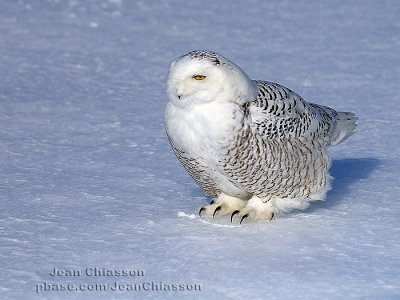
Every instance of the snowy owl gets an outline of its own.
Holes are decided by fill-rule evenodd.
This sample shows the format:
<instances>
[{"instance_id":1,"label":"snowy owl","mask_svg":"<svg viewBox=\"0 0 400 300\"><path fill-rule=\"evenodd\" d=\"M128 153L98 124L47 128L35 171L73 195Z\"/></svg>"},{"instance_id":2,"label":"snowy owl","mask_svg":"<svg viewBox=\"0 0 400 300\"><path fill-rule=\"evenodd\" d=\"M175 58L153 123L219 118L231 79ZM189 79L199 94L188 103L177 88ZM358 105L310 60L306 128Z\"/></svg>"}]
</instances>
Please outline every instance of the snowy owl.
<instances>
[{"instance_id":1,"label":"snowy owl","mask_svg":"<svg viewBox=\"0 0 400 300\"><path fill-rule=\"evenodd\" d=\"M306 102L298 94L279 84L266 81L252 80L236 65L221 55L211 51L192 51L171 62L167 83L167 91L169 98L164 114L166 132L174 152L177 157L205 194L213 199L210 204L200 208L199 215L206 214L212 216L230 214L232 220L236 214L240 223L246 218L254 220L271 220L277 214L295 209L306 209L311 201L323 200L330 189L331 178L329 174L330 160L327 151L328 147L341 143L355 132L357 125L357 119L353 113L336 111L328 107Z\"/></svg>"}]
</instances>

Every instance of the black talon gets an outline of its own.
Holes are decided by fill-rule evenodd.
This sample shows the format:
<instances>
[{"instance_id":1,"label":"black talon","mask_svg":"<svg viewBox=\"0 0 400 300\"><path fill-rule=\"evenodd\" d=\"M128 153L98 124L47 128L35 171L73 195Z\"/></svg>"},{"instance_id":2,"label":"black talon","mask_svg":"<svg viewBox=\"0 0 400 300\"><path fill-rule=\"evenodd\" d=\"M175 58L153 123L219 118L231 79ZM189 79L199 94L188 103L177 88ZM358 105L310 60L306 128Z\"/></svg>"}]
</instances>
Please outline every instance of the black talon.
<instances>
[{"instance_id":1,"label":"black talon","mask_svg":"<svg viewBox=\"0 0 400 300\"><path fill-rule=\"evenodd\" d=\"M233 220L233 218L234 216L239 213L239 210L236 210L232 212L231 217L231 224Z\"/></svg>"},{"instance_id":2,"label":"black talon","mask_svg":"<svg viewBox=\"0 0 400 300\"><path fill-rule=\"evenodd\" d=\"M205 210L205 207L202 207L199 211L199 216L201 217L202 212Z\"/></svg>"},{"instance_id":3,"label":"black talon","mask_svg":"<svg viewBox=\"0 0 400 300\"><path fill-rule=\"evenodd\" d=\"M270 220L271 222L274 217L274 213L272 213L271 216Z\"/></svg>"},{"instance_id":4,"label":"black talon","mask_svg":"<svg viewBox=\"0 0 400 300\"><path fill-rule=\"evenodd\" d=\"M221 206L218 206L215 210L213 214L213 218L214 218L217 212L221 210Z\"/></svg>"},{"instance_id":5,"label":"black talon","mask_svg":"<svg viewBox=\"0 0 400 300\"><path fill-rule=\"evenodd\" d=\"M243 220L247 218L248 216L248 212L247 214L243 215L240 221L240 224L242 224Z\"/></svg>"}]
</instances>

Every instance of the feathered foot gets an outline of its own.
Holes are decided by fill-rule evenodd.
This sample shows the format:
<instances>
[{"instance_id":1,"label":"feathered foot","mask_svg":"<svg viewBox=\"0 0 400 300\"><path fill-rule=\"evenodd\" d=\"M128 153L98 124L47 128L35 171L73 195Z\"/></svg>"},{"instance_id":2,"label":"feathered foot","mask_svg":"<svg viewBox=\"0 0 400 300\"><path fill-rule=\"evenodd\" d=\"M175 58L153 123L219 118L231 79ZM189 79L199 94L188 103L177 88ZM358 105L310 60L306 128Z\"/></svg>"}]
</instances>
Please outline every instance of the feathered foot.
<instances>
[{"instance_id":1,"label":"feathered foot","mask_svg":"<svg viewBox=\"0 0 400 300\"><path fill-rule=\"evenodd\" d=\"M248 201L244 200L221 193L217 198L213 200L210 204L203 207L199 210L199 213L200 217L204 214L214 217L217 215L223 216L231 213L234 211L239 210L245 207L247 202Z\"/></svg>"},{"instance_id":2,"label":"feathered foot","mask_svg":"<svg viewBox=\"0 0 400 300\"><path fill-rule=\"evenodd\" d=\"M239 215L238 216L240 220L240 225L245 219L256 220L266 220L271 221L274 216L275 209L269 201L265 202L263 199L253 196L248 202L246 206L242 209L233 211L231 215L231 223L235 215Z\"/></svg>"}]
</instances>

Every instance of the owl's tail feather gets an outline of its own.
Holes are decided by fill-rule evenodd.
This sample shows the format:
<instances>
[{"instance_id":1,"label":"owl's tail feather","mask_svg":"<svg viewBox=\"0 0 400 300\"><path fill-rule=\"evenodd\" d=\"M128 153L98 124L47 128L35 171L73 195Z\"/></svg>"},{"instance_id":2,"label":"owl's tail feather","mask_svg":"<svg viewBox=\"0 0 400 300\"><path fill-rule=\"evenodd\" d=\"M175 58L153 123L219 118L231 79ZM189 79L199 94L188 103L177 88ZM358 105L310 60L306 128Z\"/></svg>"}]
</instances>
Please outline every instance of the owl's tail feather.
<instances>
[{"instance_id":1,"label":"owl's tail feather","mask_svg":"<svg viewBox=\"0 0 400 300\"><path fill-rule=\"evenodd\" d=\"M354 113L346 112L338 112L337 119L336 127L334 132L333 133L332 138L330 144L332 146L336 145L344 141L349 138L352 134L356 132L357 126L357 122L358 118L356 117Z\"/></svg>"}]
</instances>

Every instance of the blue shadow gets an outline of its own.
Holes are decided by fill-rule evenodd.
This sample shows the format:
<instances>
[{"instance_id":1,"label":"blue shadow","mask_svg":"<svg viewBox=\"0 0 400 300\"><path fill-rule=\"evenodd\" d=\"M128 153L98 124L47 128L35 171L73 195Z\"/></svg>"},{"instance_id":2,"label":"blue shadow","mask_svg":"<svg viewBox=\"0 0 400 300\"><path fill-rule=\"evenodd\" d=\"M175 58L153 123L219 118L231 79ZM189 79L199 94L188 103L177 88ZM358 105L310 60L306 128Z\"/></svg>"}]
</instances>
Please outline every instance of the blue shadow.
<instances>
[{"instance_id":1,"label":"blue shadow","mask_svg":"<svg viewBox=\"0 0 400 300\"><path fill-rule=\"evenodd\" d=\"M373 158L360 158L358 159L349 159L333 160L331 168L330 173L334 178L331 191L328 193L326 201L323 201L312 203L310 207L311 210L321 208L329 208L334 206L340 202L349 191L353 183L369 177L372 172L378 168L381 163L380 160Z\"/></svg>"}]
</instances>

